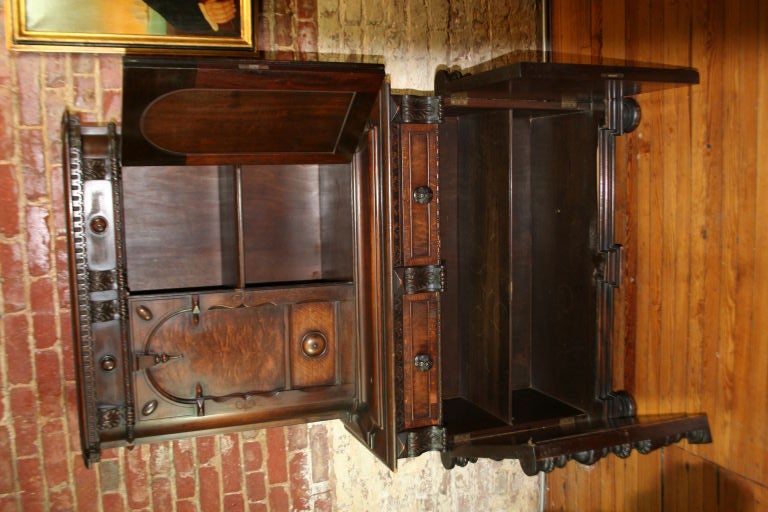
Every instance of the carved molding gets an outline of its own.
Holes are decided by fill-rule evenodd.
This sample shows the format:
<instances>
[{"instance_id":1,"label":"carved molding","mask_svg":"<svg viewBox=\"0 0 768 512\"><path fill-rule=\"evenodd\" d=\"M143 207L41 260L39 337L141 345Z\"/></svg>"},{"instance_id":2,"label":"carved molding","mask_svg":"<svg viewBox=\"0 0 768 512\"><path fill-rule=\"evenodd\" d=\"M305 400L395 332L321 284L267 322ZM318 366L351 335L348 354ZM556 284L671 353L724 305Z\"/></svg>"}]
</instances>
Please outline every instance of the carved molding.
<instances>
[{"instance_id":1,"label":"carved molding","mask_svg":"<svg viewBox=\"0 0 768 512\"><path fill-rule=\"evenodd\" d=\"M90 311L91 321L95 323L100 322L108 322L119 318L119 306L117 300L108 300L100 301L92 300L90 303Z\"/></svg>"},{"instance_id":2,"label":"carved molding","mask_svg":"<svg viewBox=\"0 0 768 512\"><path fill-rule=\"evenodd\" d=\"M431 426L425 428L398 433L398 458L416 457L428 451L444 451L446 447L447 434L445 428L440 426Z\"/></svg>"},{"instance_id":3,"label":"carved molding","mask_svg":"<svg viewBox=\"0 0 768 512\"><path fill-rule=\"evenodd\" d=\"M119 426L123 421L124 415L121 407L112 405L108 406L103 406L103 405L98 408L99 412L98 419L98 428L100 431L113 429Z\"/></svg>"},{"instance_id":4,"label":"carved molding","mask_svg":"<svg viewBox=\"0 0 768 512\"><path fill-rule=\"evenodd\" d=\"M437 124L443 122L443 102L441 96L426 96L404 95L400 97L400 117L399 121L404 124L416 123L423 124Z\"/></svg>"},{"instance_id":5,"label":"carved molding","mask_svg":"<svg viewBox=\"0 0 768 512\"><path fill-rule=\"evenodd\" d=\"M402 277L404 291L407 295L429 292L443 292L445 287L445 267L441 265L426 265L428 266L406 267L399 269L398 275Z\"/></svg>"},{"instance_id":6,"label":"carved molding","mask_svg":"<svg viewBox=\"0 0 768 512\"><path fill-rule=\"evenodd\" d=\"M115 270L108 270L104 271L89 271L89 292L95 292L111 290L116 289L117 283L117 278Z\"/></svg>"}]
</instances>

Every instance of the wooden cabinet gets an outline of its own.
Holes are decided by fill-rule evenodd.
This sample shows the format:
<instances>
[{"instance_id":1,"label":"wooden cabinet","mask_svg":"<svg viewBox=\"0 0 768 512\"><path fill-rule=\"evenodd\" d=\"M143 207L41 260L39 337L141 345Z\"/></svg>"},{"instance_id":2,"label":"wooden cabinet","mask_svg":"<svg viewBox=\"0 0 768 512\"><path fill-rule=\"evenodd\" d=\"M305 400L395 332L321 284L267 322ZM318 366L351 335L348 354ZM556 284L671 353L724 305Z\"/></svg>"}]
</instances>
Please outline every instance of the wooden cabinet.
<instances>
[{"instance_id":1,"label":"wooden cabinet","mask_svg":"<svg viewBox=\"0 0 768 512\"><path fill-rule=\"evenodd\" d=\"M392 469L399 458L439 449L447 468L483 457L518 458L527 474L550 470L572 459L588 464L611 452L624 457L634 448L642 452L676 441L709 442L706 415L641 416L629 394L614 389L610 375L613 290L620 285L621 249L613 235L613 140L636 126L641 111L632 95L664 86L697 82L695 70L522 63L476 75L439 72L434 96L390 95L382 66L208 58L129 57L125 59L123 126L83 126L75 115L65 115L64 128L70 259L83 448L86 462L98 461L101 448L203 433L335 418Z\"/></svg>"}]
</instances>

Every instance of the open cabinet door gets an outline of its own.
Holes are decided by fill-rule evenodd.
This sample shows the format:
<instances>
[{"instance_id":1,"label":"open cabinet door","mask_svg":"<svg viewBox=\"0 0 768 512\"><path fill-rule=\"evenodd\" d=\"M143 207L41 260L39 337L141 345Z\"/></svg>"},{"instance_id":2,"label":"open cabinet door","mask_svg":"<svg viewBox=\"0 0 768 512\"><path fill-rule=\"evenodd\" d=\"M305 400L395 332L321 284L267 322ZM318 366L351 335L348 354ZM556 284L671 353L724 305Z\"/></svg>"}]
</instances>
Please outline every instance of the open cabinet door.
<instances>
[{"instance_id":1,"label":"open cabinet door","mask_svg":"<svg viewBox=\"0 0 768 512\"><path fill-rule=\"evenodd\" d=\"M392 259L391 204L389 176L389 87L385 83L369 119L366 132L353 161L353 206L356 226L355 263L356 300L358 316L358 340L356 368L356 399L353 409L341 418L350 433L391 469L396 469L395 439L396 433L394 402L395 386L393 366L394 361L392 324L393 272Z\"/></svg>"}]
</instances>

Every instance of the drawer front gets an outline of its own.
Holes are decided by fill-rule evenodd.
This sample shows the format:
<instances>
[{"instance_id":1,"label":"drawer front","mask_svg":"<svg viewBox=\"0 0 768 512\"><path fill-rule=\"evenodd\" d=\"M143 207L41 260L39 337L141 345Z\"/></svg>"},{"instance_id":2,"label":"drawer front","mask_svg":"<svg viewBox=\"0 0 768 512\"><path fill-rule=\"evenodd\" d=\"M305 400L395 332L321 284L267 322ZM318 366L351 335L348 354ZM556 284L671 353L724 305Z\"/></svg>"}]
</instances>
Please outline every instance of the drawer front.
<instances>
[{"instance_id":1,"label":"drawer front","mask_svg":"<svg viewBox=\"0 0 768 512\"><path fill-rule=\"evenodd\" d=\"M404 371L404 425L405 429L438 424L441 418L440 377L441 372L439 335L440 315L440 293L432 292L404 296L403 307L404 345L403 349Z\"/></svg>"},{"instance_id":2,"label":"drawer front","mask_svg":"<svg viewBox=\"0 0 768 512\"><path fill-rule=\"evenodd\" d=\"M439 223L438 212L438 195L437 124L404 124L400 126L401 162L402 174L400 196L402 200L402 253L404 266L435 265L440 263Z\"/></svg>"},{"instance_id":3,"label":"drawer front","mask_svg":"<svg viewBox=\"0 0 768 512\"><path fill-rule=\"evenodd\" d=\"M130 303L138 419L146 421L185 416L240 415L245 411L263 411L310 402L320 404L326 399L352 394L353 373L351 355L354 351L354 306L352 285L291 289L161 296L132 298ZM345 345L344 358L339 343Z\"/></svg>"}]
</instances>

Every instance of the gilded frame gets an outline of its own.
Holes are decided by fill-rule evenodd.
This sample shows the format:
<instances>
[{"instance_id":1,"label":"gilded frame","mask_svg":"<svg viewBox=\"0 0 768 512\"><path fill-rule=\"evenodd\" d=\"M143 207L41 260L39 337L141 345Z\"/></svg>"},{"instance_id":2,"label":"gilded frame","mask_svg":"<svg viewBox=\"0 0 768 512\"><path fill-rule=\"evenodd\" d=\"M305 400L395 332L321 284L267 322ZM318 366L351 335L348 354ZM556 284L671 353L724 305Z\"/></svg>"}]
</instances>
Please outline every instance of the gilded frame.
<instances>
[{"instance_id":1,"label":"gilded frame","mask_svg":"<svg viewBox=\"0 0 768 512\"><path fill-rule=\"evenodd\" d=\"M254 26L251 0L232 0L236 8L235 18L226 26L214 28L215 23L207 22L210 29L197 27L195 32L176 29L167 18L145 5L151 1L131 0L54 0L7 0L5 17L7 46L12 50L124 53L133 48L158 51L201 50L254 50ZM85 16L78 9L90 8L89 15ZM193 0L190 8L202 9ZM130 16L119 16L121 9ZM146 12L142 14L142 6L147 7ZM198 11L196 17L203 18ZM153 0L154 4L163 3Z\"/></svg>"}]
</instances>

